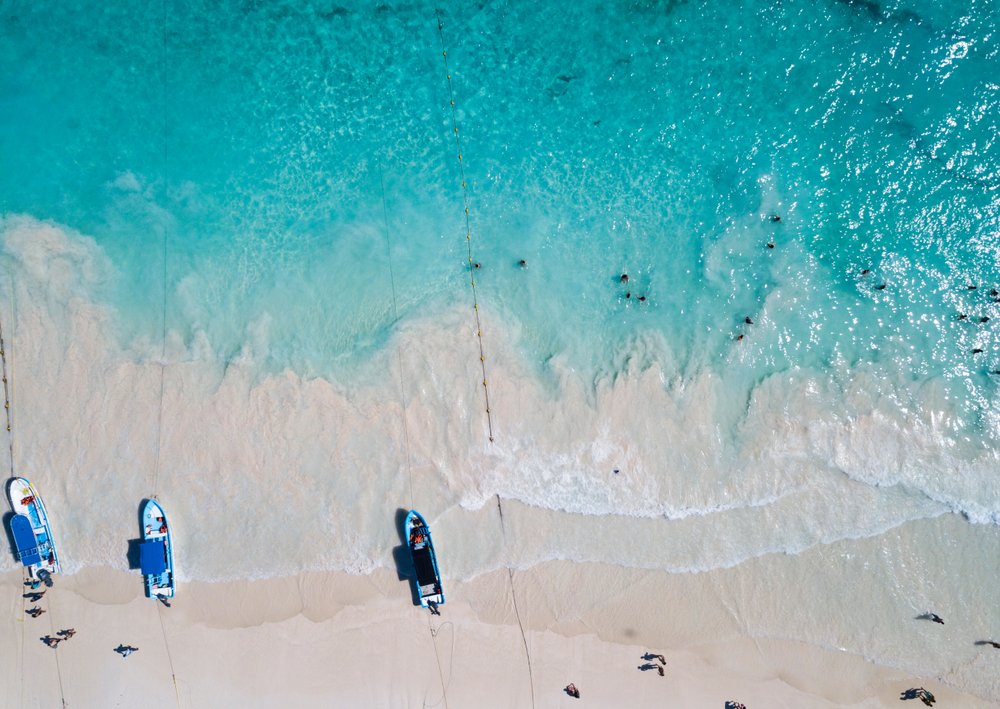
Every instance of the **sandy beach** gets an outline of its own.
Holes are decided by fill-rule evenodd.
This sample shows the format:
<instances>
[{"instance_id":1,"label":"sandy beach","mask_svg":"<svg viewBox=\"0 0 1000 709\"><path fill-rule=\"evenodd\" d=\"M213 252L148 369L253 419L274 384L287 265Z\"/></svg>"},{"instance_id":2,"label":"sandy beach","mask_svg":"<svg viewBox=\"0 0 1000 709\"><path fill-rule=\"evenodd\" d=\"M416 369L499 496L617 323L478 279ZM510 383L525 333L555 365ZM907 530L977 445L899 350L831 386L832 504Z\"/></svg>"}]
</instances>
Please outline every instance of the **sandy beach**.
<instances>
[{"instance_id":1,"label":"sandy beach","mask_svg":"<svg viewBox=\"0 0 1000 709\"><path fill-rule=\"evenodd\" d=\"M535 706L722 707L731 699L749 707L897 707L901 691L925 686L947 707L989 707L991 702L948 686L945 663L938 679L873 664L857 654L789 640L747 636L755 614L742 606L749 583L773 564L800 563L797 557L773 557L719 572L673 575L592 564L549 562L524 571L496 570L464 583L451 583L440 618L412 605L409 584L387 569L364 575L325 572L249 582L182 583L172 609L144 599L138 574L93 567L59 579L40 604L49 612L34 620L23 615L20 572L7 572L0 580L4 601L0 654L4 658L2 683L3 707L59 707L61 692L68 706L277 707L297 704L352 707L522 707ZM909 619L915 638L941 629L946 642L960 643L954 628ZM38 639L70 626L78 633L53 652ZM1000 659L995 650L967 643L976 666ZM661 653L666 659L665 677L660 676L642 656ZM126 659L112 651L120 643L140 648ZM580 700L571 699L561 689L573 681L581 692ZM805 563L815 563L822 554L805 554ZM752 595L768 592L764 583ZM795 589L785 601L795 603Z\"/></svg>"},{"instance_id":2,"label":"sandy beach","mask_svg":"<svg viewBox=\"0 0 1000 709\"><path fill-rule=\"evenodd\" d=\"M204 3L0 3L0 295L0 349L7 422L0 430L3 476L29 479L36 492L10 502L46 508L39 562L62 567L32 618L17 554L0 550L0 709L322 707L798 709L923 706L908 690L932 691L941 709L1000 707L1000 298L999 3L771 2L330 3L325 0ZM160 502L171 541L172 608L147 600L135 557L144 500ZM445 601L437 617L415 604L401 519L416 509L432 531ZM42 641L72 627L76 634L52 647ZM32 543L21 518L20 550Z\"/></svg>"}]
</instances>

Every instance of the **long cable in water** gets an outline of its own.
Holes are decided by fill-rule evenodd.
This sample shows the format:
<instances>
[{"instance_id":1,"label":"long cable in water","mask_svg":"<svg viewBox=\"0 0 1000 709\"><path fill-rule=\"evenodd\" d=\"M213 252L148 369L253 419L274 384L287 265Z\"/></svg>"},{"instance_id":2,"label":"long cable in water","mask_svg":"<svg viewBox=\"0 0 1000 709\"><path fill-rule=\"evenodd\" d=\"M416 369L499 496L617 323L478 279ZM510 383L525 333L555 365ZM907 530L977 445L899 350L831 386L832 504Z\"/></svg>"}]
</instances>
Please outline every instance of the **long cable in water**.
<instances>
[{"instance_id":1,"label":"long cable in water","mask_svg":"<svg viewBox=\"0 0 1000 709\"><path fill-rule=\"evenodd\" d=\"M487 380L481 318L479 310L475 274L476 263L473 259L469 199L463 159L462 147L458 124L456 104L443 33L443 26L439 12L435 12L438 32L447 80L453 132L456 145L460 171L464 208L469 275L473 299L483 387L488 427L488 436L490 443L494 441L491 410Z\"/></svg>"}]
</instances>

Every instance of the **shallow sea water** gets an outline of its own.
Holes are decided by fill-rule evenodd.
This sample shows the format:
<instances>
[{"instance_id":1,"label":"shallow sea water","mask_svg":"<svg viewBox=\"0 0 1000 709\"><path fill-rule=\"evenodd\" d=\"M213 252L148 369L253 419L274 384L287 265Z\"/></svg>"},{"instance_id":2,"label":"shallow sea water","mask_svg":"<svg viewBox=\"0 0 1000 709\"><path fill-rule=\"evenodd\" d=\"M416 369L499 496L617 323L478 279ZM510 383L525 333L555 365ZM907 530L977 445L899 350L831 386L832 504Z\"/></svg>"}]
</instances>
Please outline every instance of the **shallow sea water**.
<instances>
[{"instance_id":1,"label":"shallow sea water","mask_svg":"<svg viewBox=\"0 0 1000 709\"><path fill-rule=\"evenodd\" d=\"M67 570L103 563L121 567L139 499L156 491L177 526L180 576L203 580L275 576L307 569L365 570L392 563L394 509L416 505L439 525L446 575L466 579L506 563L526 566L553 559L602 562L675 573L726 569L763 556L873 539L948 513L991 530L1000 522L998 371L1000 189L998 7L995 3L685 2L441 5L441 32L433 9L410 6L283 2L175 3L3 3L0 14L0 151L3 318L13 385L15 463L48 499ZM497 495L510 502L517 536L481 533ZM476 283L492 415L486 419L470 276ZM960 551L986 568L997 557L992 530L981 547ZM446 49L463 156L459 162L442 46ZM464 205L468 203L475 271L469 271ZM914 542L892 556L912 562L925 550ZM101 490L100 504L79 504L88 490Z\"/></svg>"}]
</instances>

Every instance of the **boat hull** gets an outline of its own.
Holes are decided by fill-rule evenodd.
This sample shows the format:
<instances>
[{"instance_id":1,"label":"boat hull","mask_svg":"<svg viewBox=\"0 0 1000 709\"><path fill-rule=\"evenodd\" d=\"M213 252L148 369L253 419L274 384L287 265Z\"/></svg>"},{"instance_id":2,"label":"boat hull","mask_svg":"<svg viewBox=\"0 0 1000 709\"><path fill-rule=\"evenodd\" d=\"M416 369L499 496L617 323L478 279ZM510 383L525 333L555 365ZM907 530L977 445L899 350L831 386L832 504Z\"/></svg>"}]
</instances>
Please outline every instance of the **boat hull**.
<instances>
[{"instance_id":1,"label":"boat hull","mask_svg":"<svg viewBox=\"0 0 1000 709\"><path fill-rule=\"evenodd\" d=\"M407 542L414 564L417 588L417 595L421 606L427 607L444 604L445 600L442 589L440 574L429 528L422 516L412 509L407 516L405 526Z\"/></svg>"},{"instance_id":2,"label":"boat hull","mask_svg":"<svg viewBox=\"0 0 1000 709\"><path fill-rule=\"evenodd\" d=\"M44 503L31 482L24 478L16 477L8 481L7 496L12 510L15 516L11 522L18 559L29 570L29 574L32 578L46 581L48 576L59 573L61 569Z\"/></svg>"},{"instance_id":3,"label":"boat hull","mask_svg":"<svg viewBox=\"0 0 1000 709\"><path fill-rule=\"evenodd\" d=\"M167 518L162 508L156 500L150 499L144 503L142 515L142 543L140 547L140 568L143 573L147 597L158 599L173 598L175 590L175 585L171 535Z\"/></svg>"}]
</instances>

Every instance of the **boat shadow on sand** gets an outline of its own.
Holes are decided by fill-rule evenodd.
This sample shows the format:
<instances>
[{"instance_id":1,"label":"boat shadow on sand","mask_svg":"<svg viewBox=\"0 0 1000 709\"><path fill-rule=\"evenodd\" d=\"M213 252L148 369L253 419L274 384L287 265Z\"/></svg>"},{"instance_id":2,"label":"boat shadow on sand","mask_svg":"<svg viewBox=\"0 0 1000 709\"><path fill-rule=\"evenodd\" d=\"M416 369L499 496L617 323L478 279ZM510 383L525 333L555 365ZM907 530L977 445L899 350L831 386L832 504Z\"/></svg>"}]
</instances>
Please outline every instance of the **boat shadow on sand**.
<instances>
[{"instance_id":1,"label":"boat shadow on sand","mask_svg":"<svg viewBox=\"0 0 1000 709\"><path fill-rule=\"evenodd\" d=\"M406 521L409 510L398 508L395 514L395 525L399 536L400 544L392 549L392 555L396 568L398 580L407 580L409 583L413 605L421 606L416 578L416 574L409 547L406 529Z\"/></svg>"},{"instance_id":2,"label":"boat shadow on sand","mask_svg":"<svg viewBox=\"0 0 1000 709\"><path fill-rule=\"evenodd\" d=\"M143 541L142 537L143 521L143 511L149 498L143 498L137 508L137 527L140 531L140 537L127 540L127 547L126 554L129 570L136 570L141 568L140 559L140 547Z\"/></svg>"},{"instance_id":3,"label":"boat shadow on sand","mask_svg":"<svg viewBox=\"0 0 1000 709\"><path fill-rule=\"evenodd\" d=\"M15 516L12 511L8 511L3 514L2 521L3 526L7 542L7 547L11 556L16 563L21 564L16 551L16 547L11 526L11 519Z\"/></svg>"}]
</instances>

